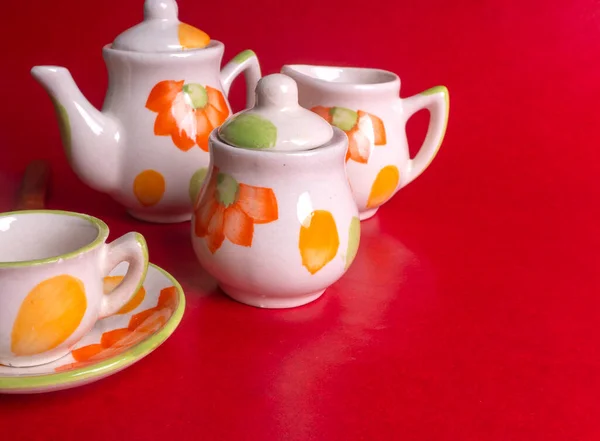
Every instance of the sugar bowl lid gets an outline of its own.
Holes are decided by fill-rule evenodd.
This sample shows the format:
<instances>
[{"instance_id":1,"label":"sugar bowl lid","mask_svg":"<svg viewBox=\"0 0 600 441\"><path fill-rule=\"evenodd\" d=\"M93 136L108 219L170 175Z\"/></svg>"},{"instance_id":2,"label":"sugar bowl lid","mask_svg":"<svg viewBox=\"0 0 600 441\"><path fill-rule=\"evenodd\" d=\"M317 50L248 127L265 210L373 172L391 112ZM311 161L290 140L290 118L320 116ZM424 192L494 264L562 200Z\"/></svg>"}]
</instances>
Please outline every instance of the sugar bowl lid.
<instances>
[{"instance_id":1,"label":"sugar bowl lid","mask_svg":"<svg viewBox=\"0 0 600 441\"><path fill-rule=\"evenodd\" d=\"M320 116L300 106L298 102L298 90L296 82L291 78L283 74L276 73L261 78L256 87L256 103L254 107L240 112L232 116L222 124L218 130L219 138L224 142L235 147L276 151L294 151L309 150L323 145L330 141L333 136L333 130L330 124Z\"/></svg>"},{"instance_id":2,"label":"sugar bowl lid","mask_svg":"<svg viewBox=\"0 0 600 441\"><path fill-rule=\"evenodd\" d=\"M204 32L190 25L180 22L178 18L178 6L175 0L145 0L144 7L144 21L128 29L116 37L111 48L128 51L162 53L205 48L210 42L210 37Z\"/></svg>"}]
</instances>

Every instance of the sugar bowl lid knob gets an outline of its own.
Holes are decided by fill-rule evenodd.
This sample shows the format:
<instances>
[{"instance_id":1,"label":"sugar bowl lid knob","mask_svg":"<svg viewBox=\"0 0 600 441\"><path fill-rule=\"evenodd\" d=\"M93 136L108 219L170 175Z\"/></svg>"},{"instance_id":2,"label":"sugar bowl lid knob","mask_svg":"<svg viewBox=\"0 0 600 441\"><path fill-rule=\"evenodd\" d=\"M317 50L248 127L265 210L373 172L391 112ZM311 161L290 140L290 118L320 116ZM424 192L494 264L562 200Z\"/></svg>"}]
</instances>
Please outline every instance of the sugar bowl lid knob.
<instances>
[{"instance_id":1,"label":"sugar bowl lid knob","mask_svg":"<svg viewBox=\"0 0 600 441\"><path fill-rule=\"evenodd\" d=\"M287 75L276 73L261 78L256 87L256 103L254 107L238 113L227 120L219 129L219 137L225 142L233 146L251 149L262 149L274 151L295 151L308 150L319 147L330 141L333 135L333 129L327 121L315 113L300 106L298 100L298 90L296 82Z\"/></svg>"},{"instance_id":2,"label":"sugar bowl lid knob","mask_svg":"<svg viewBox=\"0 0 600 441\"><path fill-rule=\"evenodd\" d=\"M274 74L266 76L259 81L256 88L256 97L257 107L260 106L266 107L271 106L278 108L286 108L298 106L298 91L296 82L291 78L282 74Z\"/></svg>"}]
</instances>

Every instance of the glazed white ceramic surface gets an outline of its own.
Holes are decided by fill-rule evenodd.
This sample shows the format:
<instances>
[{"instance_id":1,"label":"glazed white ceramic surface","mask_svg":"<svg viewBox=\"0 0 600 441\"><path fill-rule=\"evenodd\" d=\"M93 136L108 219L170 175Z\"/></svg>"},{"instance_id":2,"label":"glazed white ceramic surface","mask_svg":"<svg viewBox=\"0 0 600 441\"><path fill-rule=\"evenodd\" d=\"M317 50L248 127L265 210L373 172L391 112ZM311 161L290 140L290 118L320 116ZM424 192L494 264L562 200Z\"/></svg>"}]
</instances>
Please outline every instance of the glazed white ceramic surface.
<instances>
[{"instance_id":1,"label":"glazed white ceramic surface","mask_svg":"<svg viewBox=\"0 0 600 441\"><path fill-rule=\"evenodd\" d=\"M408 98L400 98L400 79L396 74L378 69L300 65L284 65L281 71L295 80L298 85L300 105L309 109L322 108L324 112L334 107L343 108L375 115L385 128L385 141L375 145L372 121L366 117L360 131L368 146L360 161L347 159L347 173L362 220L372 217L379 207L390 199L402 188L419 176L429 165L436 155L445 135L449 109L448 90L443 86L438 86ZM431 116L427 135L415 158L410 159L405 128L407 120L420 109L428 109Z\"/></svg>"},{"instance_id":2,"label":"glazed white ceramic surface","mask_svg":"<svg viewBox=\"0 0 600 441\"><path fill-rule=\"evenodd\" d=\"M107 244L108 228L101 220L82 214L60 211L41 210L37 211L24 211L0 214L0 364L11 366L32 366L51 362L65 355L94 325L98 319L113 314L126 304L142 283L146 273L148 262L148 253L144 238L138 233L131 232ZM122 284L108 297L103 294L102 278L120 262L129 262L130 268ZM38 348L40 335L45 339L59 331L65 335L53 346L41 351L31 349L32 345ZM77 299L81 315L76 316L81 320L64 332L61 327ZM61 295L60 288L77 286L76 296L67 298ZM60 300L60 304L43 300L44 295ZM48 303L43 314L35 302ZM41 317L46 321L32 321L32 317ZM25 323L27 332L22 331Z\"/></svg>"},{"instance_id":3,"label":"glazed white ceramic surface","mask_svg":"<svg viewBox=\"0 0 600 441\"><path fill-rule=\"evenodd\" d=\"M323 146L311 150L287 152L256 150L233 147L219 140L216 129L210 136L211 161L209 174L201 192L192 221L192 243L199 262L218 282L223 291L234 299L246 304L266 308L288 308L303 305L320 297L326 288L341 278L353 260L358 244L359 225L358 214L346 176L344 161L348 139L341 130L334 128L334 137ZM201 220L215 200L214 185L219 179L223 182L222 174L232 177L239 185L252 186L272 195L276 201L277 216L269 216L266 222L254 222L251 246L235 244L227 236L215 252L209 249L208 240L215 228L226 228L234 236L241 226L235 224L234 216L221 223L218 214L208 224L208 234L200 238L198 232L203 232ZM340 244L325 265L312 273L304 264L300 246L301 229L310 225L317 217L330 217L335 223L334 239L330 228L321 232L313 231L324 241L336 240ZM248 212L257 211L264 201L258 200L255 205L249 200L243 208ZM349 249L350 233L354 229L354 250ZM310 250L304 256L320 258L319 250L312 254Z\"/></svg>"},{"instance_id":4,"label":"glazed white ceramic surface","mask_svg":"<svg viewBox=\"0 0 600 441\"><path fill-rule=\"evenodd\" d=\"M9 394L28 394L57 391L82 386L115 374L142 359L156 349L172 335L182 319L185 308L185 296L179 283L170 274L150 263L143 284L144 297L135 308L125 313L119 313L97 321L92 329L63 357L47 364L31 367L10 367L0 365L0 393ZM125 333L121 339L113 342L113 346L107 346L87 360L78 360L86 347L92 347L106 342L105 335L129 327L133 320L143 314L145 321L138 320L138 330L142 327L142 335L135 339L130 338L132 334L140 331L132 330L130 334ZM110 273L110 277L122 277L127 273L128 263L121 263ZM174 297L168 304L159 305L161 297L168 290ZM155 310L154 314L146 314L150 310Z\"/></svg>"},{"instance_id":5,"label":"glazed white ceramic surface","mask_svg":"<svg viewBox=\"0 0 600 441\"><path fill-rule=\"evenodd\" d=\"M172 52L185 49L180 40L178 35L180 26L183 25L189 29L191 25L183 24L178 20L178 4L173 0L146 0L144 4L144 20L140 23L125 31L120 34L114 39L113 48L127 51L150 52ZM191 31L197 33L202 33L204 32L192 27Z\"/></svg>"},{"instance_id":6,"label":"glazed white ceramic surface","mask_svg":"<svg viewBox=\"0 0 600 441\"><path fill-rule=\"evenodd\" d=\"M232 81L243 72L246 78L248 106L254 105L254 89L261 75L257 56L250 49L240 53L221 69L224 46L219 40L211 40L206 47L184 50L176 46L170 53L163 48L178 36L170 28L160 33L151 26L149 30L142 27L128 30L116 43L129 50L118 49L109 43L102 48L109 80L107 93L101 110L94 108L78 88L68 69L57 66L34 66L31 74L44 88L50 96L57 112L63 145L70 165L81 180L95 190L108 194L125 207L133 217L150 222L177 222L190 220L195 193L200 186L209 161L208 134L232 113L227 98ZM149 3L175 4L175 10L168 9L163 12L172 15L177 11L174 0L146 1L146 8ZM162 21L147 15L143 25L150 21L160 28ZM200 109L194 107L200 102L207 107ZM207 105L207 91L212 92ZM163 23L173 23L175 17ZM194 91L203 91L200 97Z\"/></svg>"}]
</instances>

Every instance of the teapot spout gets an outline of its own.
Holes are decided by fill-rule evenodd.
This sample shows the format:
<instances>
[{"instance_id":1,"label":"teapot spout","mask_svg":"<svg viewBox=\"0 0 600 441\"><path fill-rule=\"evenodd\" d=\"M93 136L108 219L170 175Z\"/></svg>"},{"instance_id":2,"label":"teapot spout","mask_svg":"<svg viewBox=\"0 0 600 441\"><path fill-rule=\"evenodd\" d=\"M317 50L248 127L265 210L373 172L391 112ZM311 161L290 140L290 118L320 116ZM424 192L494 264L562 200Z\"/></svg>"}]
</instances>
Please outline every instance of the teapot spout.
<instances>
[{"instance_id":1,"label":"teapot spout","mask_svg":"<svg viewBox=\"0 0 600 441\"><path fill-rule=\"evenodd\" d=\"M31 69L31 73L35 80L42 85L52 100L59 123L62 143L68 161L76 175L91 188L104 193L111 193L114 189L118 188L120 172L119 167L119 144L122 140L122 131L118 121L95 108L83 95L73 79L67 68L55 66L36 66Z\"/></svg>"}]
</instances>

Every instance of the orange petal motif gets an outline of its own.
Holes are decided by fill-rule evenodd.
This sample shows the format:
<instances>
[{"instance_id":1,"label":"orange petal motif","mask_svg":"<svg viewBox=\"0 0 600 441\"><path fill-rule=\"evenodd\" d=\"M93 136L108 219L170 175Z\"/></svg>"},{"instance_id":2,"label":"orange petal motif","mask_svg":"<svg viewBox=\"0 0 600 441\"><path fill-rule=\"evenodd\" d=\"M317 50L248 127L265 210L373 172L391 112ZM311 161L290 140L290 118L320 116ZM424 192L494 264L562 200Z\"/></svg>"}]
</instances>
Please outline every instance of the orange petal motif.
<instances>
[{"instance_id":1,"label":"orange petal motif","mask_svg":"<svg viewBox=\"0 0 600 441\"><path fill-rule=\"evenodd\" d=\"M372 114L368 114L371 120L373 125L374 135L374 144L377 146L385 145L387 143L385 127L383 121L378 117ZM359 117L361 116L361 112L359 110Z\"/></svg>"},{"instance_id":2,"label":"orange petal motif","mask_svg":"<svg viewBox=\"0 0 600 441\"><path fill-rule=\"evenodd\" d=\"M310 109L330 123L332 122L332 117L330 113L330 107L318 106L317 106Z\"/></svg>"},{"instance_id":3,"label":"orange petal motif","mask_svg":"<svg viewBox=\"0 0 600 441\"><path fill-rule=\"evenodd\" d=\"M225 238L224 231L224 208L220 203L217 207L215 212L210 221L208 226L207 241L207 245L210 251L214 254L221 246Z\"/></svg>"},{"instance_id":4,"label":"orange petal motif","mask_svg":"<svg viewBox=\"0 0 600 441\"><path fill-rule=\"evenodd\" d=\"M214 107L210 104L209 104L203 109L212 127L212 128L219 127L225 119L219 111Z\"/></svg>"},{"instance_id":5,"label":"orange petal motif","mask_svg":"<svg viewBox=\"0 0 600 441\"><path fill-rule=\"evenodd\" d=\"M204 110L198 109L196 112L196 121L197 127L196 142L201 149L208 152L208 139L211 132L213 128Z\"/></svg>"},{"instance_id":6,"label":"orange petal motif","mask_svg":"<svg viewBox=\"0 0 600 441\"><path fill-rule=\"evenodd\" d=\"M150 334L155 332L166 323L168 319L171 315L171 311L165 308L161 309L156 308L153 314L151 315L143 322L136 328L136 332L145 333ZM125 343L129 343L129 341L125 341Z\"/></svg>"},{"instance_id":7,"label":"orange petal motif","mask_svg":"<svg viewBox=\"0 0 600 441\"><path fill-rule=\"evenodd\" d=\"M114 347L120 347L125 346L120 342L132 333L128 328L119 328L121 329L116 329L106 332L102 335L100 344L105 348Z\"/></svg>"},{"instance_id":8,"label":"orange petal motif","mask_svg":"<svg viewBox=\"0 0 600 441\"><path fill-rule=\"evenodd\" d=\"M92 344L73 350L71 353L74 359L79 362L85 361L93 357L102 351L105 348L100 344Z\"/></svg>"},{"instance_id":9,"label":"orange petal motif","mask_svg":"<svg viewBox=\"0 0 600 441\"><path fill-rule=\"evenodd\" d=\"M235 204L225 209L224 215L224 233L228 240L237 245L249 247L252 245L254 226L252 219L236 204Z\"/></svg>"},{"instance_id":10,"label":"orange petal motif","mask_svg":"<svg viewBox=\"0 0 600 441\"><path fill-rule=\"evenodd\" d=\"M222 115L223 119L226 119L230 112L225 99L222 93L218 90L209 86L205 87L208 97L208 103L211 105Z\"/></svg>"},{"instance_id":11,"label":"orange petal motif","mask_svg":"<svg viewBox=\"0 0 600 441\"><path fill-rule=\"evenodd\" d=\"M181 130L177 128L171 133L173 142L179 149L183 151L187 151L191 149L195 144L195 140L188 135L185 130Z\"/></svg>"},{"instance_id":12,"label":"orange petal motif","mask_svg":"<svg viewBox=\"0 0 600 441\"><path fill-rule=\"evenodd\" d=\"M134 331L137 328L149 317L156 311L156 308L152 308L145 310L132 316L128 324L128 328L126 328L130 331Z\"/></svg>"},{"instance_id":13,"label":"orange petal motif","mask_svg":"<svg viewBox=\"0 0 600 441\"><path fill-rule=\"evenodd\" d=\"M162 81L156 84L150 93L146 105L149 110L156 112L166 111L170 108L173 101L178 93L182 91L183 87L184 81L177 81L165 80L167 81Z\"/></svg>"},{"instance_id":14,"label":"orange petal motif","mask_svg":"<svg viewBox=\"0 0 600 441\"><path fill-rule=\"evenodd\" d=\"M256 187L240 183L239 186L239 193L237 205L257 224L269 223L278 219L278 207L276 198L272 188Z\"/></svg>"},{"instance_id":15,"label":"orange petal motif","mask_svg":"<svg viewBox=\"0 0 600 441\"><path fill-rule=\"evenodd\" d=\"M176 307L177 293L176 287L173 286L162 289L160 293L157 305L158 308L166 308L174 311Z\"/></svg>"},{"instance_id":16,"label":"orange petal motif","mask_svg":"<svg viewBox=\"0 0 600 441\"><path fill-rule=\"evenodd\" d=\"M154 134L158 136L170 136L178 130L176 121L172 113L170 108L159 112L156 118L154 126Z\"/></svg>"},{"instance_id":17,"label":"orange petal motif","mask_svg":"<svg viewBox=\"0 0 600 441\"><path fill-rule=\"evenodd\" d=\"M126 349L142 341L161 328L171 316L177 305L177 289L173 286L161 290L156 306L138 313L131 317L127 328L113 329L102 334L100 343L87 345L72 351L71 353L76 362L61 366L55 369L56 373L84 367L120 354Z\"/></svg>"},{"instance_id":18,"label":"orange petal motif","mask_svg":"<svg viewBox=\"0 0 600 441\"><path fill-rule=\"evenodd\" d=\"M349 141L349 143L347 155L353 160L360 163L366 163L369 157L371 144L367 136L358 129L358 127L353 127L347 134Z\"/></svg>"},{"instance_id":19,"label":"orange petal motif","mask_svg":"<svg viewBox=\"0 0 600 441\"><path fill-rule=\"evenodd\" d=\"M208 193L208 190L206 194L210 200L200 204L195 214L195 233L197 237L205 237L208 233L208 227L210 222L212 218L215 214L219 205L214 196L214 192Z\"/></svg>"}]
</instances>

